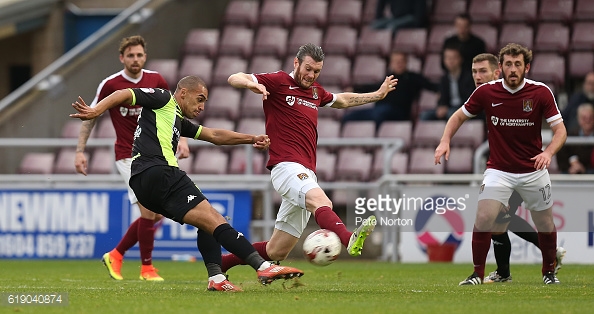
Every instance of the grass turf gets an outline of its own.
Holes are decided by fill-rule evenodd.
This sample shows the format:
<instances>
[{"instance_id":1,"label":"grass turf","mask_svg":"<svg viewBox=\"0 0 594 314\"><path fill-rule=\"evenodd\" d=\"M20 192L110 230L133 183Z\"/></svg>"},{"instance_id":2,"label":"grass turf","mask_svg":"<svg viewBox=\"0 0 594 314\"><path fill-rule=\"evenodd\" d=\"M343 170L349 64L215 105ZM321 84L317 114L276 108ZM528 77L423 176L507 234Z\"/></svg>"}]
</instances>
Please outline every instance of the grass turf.
<instances>
[{"instance_id":1,"label":"grass turf","mask_svg":"<svg viewBox=\"0 0 594 314\"><path fill-rule=\"evenodd\" d=\"M123 267L124 281L113 281L100 261L12 260L0 260L0 293L4 299L7 293L67 292L69 299L69 306L39 306L6 305L6 300L0 301L0 313L284 313L505 313L592 313L594 306L594 267L589 265L565 265L558 275L562 285L546 286L542 283L539 265L512 265L513 283L458 287L458 283L472 272L471 265L449 264L397 264L368 261L359 262L340 260L328 267L317 267L302 261L286 261L282 264L301 268L306 274L297 281L275 282L268 286L262 286L257 282L255 273L247 266L237 267L229 271L230 280L245 290L241 293L206 292L206 272L202 263L154 261L166 281L159 283L138 281L139 263L135 260L128 260ZM495 266L487 265L487 272L492 271Z\"/></svg>"}]
</instances>

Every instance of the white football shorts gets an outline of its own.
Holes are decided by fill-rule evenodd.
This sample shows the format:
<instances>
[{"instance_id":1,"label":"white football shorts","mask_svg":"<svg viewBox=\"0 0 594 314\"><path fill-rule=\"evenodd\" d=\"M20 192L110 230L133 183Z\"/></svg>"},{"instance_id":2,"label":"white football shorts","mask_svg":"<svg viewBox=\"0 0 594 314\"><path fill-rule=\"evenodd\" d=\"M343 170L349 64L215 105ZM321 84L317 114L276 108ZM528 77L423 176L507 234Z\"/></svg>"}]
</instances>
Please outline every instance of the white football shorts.
<instances>
[{"instance_id":1,"label":"white football shorts","mask_svg":"<svg viewBox=\"0 0 594 314\"><path fill-rule=\"evenodd\" d=\"M117 160L115 163L118 171L124 180L125 181L128 192L128 196L131 204L134 204L138 202L138 200L129 185L129 180L131 176L131 168L132 158L125 158L123 159Z\"/></svg>"},{"instance_id":2,"label":"white football shorts","mask_svg":"<svg viewBox=\"0 0 594 314\"><path fill-rule=\"evenodd\" d=\"M514 189L518 192L524 201L525 208L534 211L541 211L552 207L552 190L550 177L547 169L539 170L529 173L523 173L519 174L506 172L494 169L487 169L484 173L484 179L479 191L479 200L487 199L496 200L507 206L510 197Z\"/></svg>"}]
</instances>

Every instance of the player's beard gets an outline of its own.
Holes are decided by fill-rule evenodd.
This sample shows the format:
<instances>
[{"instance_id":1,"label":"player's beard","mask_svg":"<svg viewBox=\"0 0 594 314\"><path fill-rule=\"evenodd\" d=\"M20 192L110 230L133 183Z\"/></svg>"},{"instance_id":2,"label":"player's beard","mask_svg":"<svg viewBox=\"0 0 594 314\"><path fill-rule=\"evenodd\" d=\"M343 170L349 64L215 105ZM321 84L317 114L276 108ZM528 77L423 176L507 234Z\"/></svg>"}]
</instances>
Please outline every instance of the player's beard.
<instances>
[{"instance_id":1,"label":"player's beard","mask_svg":"<svg viewBox=\"0 0 594 314\"><path fill-rule=\"evenodd\" d=\"M133 64L126 67L128 71L129 72L135 75L141 72L142 68L143 68L143 64L139 63L135 64Z\"/></svg>"},{"instance_id":2,"label":"player's beard","mask_svg":"<svg viewBox=\"0 0 594 314\"><path fill-rule=\"evenodd\" d=\"M516 82L517 83L513 84L510 82L510 77L511 76L503 74L504 78L505 84L512 89L516 89L524 80L525 76L525 73L523 72L519 73L516 73L514 77L516 78Z\"/></svg>"},{"instance_id":3,"label":"player's beard","mask_svg":"<svg viewBox=\"0 0 594 314\"><path fill-rule=\"evenodd\" d=\"M311 83L309 82L304 83L305 80L304 79L303 75L301 75L299 66L294 74L294 76L295 80L300 87L304 89L306 89L310 88L313 83L313 80ZM310 85L303 85L307 83Z\"/></svg>"}]
</instances>

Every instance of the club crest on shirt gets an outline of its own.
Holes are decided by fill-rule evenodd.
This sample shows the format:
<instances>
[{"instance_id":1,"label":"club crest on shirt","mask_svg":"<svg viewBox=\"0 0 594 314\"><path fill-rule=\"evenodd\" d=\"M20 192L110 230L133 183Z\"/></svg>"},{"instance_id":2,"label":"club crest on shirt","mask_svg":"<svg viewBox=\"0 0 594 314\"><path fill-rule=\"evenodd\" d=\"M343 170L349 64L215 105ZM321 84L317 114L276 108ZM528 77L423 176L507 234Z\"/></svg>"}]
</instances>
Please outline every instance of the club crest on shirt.
<instances>
[{"instance_id":1,"label":"club crest on shirt","mask_svg":"<svg viewBox=\"0 0 594 314\"><path fill-rule=\"evenodd\" d=\"M526 112L531 112L533 108L533 100L531 99L524 99L523 102L523 111Z\"/></svg>"},{"instance_id":2,"label":"club crest on shirt","mask_svg":"<svg viewBox=\"0 0 594 314\"><path fill-rule=\"evenodd\" d=\"M286 101L289 106L293 106L295 102L295 97L293 96L286 96Z\"/></svg>"},{"instance_id":3,"label":"club crest on shirt","mask_svg":"<svg viewBox=\"0 0 594 314\"><path fill-rule=\"evenodd\" d=\"M497 126L499 121L499 118L495 116L491 116L491 120L493 124L493 125Z\"/></svg>"},{"instance_id":4,"label":"club crest on shirt","mask_svg":"<svg viewBox=\"0 0 594 314\"><path fill-rule=\"evenodd\" d=\"M305 173L299 173L301 174L297 174L297 176L300 180L304 180L308 179L308 175Z\"/></svg>"},{"instance_id":5,"label":"club crest on shirt","mask_svg":"<svg viewBox=\"0 0 594 314\"><path fill-rule=\"evenodd\" d=\"M318 99L317 87L312 87L312 96L314 99Z\"/></svg>"},{"instance_id":6,"label":"club crest on shirt","mask_svg":"<svg viewBox=\"0 0 594 314\"><path fill-rule=\"evenodd\" d=\"M128 108L122 106L119 108L121 115L125 117L128 113Z\"/></svg>"}]
</instances>

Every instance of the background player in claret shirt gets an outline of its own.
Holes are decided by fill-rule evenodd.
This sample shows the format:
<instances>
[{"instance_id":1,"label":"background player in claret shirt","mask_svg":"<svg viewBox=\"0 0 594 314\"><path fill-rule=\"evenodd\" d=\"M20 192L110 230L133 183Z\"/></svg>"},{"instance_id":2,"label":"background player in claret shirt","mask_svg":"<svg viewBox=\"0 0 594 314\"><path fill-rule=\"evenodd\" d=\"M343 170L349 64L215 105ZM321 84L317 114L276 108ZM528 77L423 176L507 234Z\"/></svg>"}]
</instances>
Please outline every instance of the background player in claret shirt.
<instances>
[{"instance_id":1,"label":"background player in claret shirt","mask_svg":"<svg viewBox=\"0 0 594 314\"><path fill-rule=\"evenodd\" d=\"M507 228L505 232L493 232L491 236L495 258L497 265L497 269L484 278L484 283L501 282L512 281L510 270L511 243L507 230L511 231L523 239L539 247L537 232L527 221L516 215L516 211L523 201L518 192L514 191L509 199L507 211L500 212L496 219L496 223L505 224ZM498 65L498 59L495 55L488 53L484 53L478 55L473 58L472 67L472 74L476 87L488 82L498 79L501 72ZM565 254L565 250L561 247L557 247L555 273L561 268L562 260Z\"/></svg>"},{"instance_id":2,"label":"background player in claret shirt","mask_svg":"<svg viewBox=\"0 0 594 314\"><path fill-rule=\"evenodd\" d=\"M371 216L353 232L347 230L344 224L332 209L332 203L318 184L315 172L316 163L317 129L318 107L346 108L380 100L396 87L397 81L390 74L376 92L368 93L347 93L333 94L328 92L316 81L322 69L324 54L321 48L312 44L307 44L300 47L294 60L294 71L290 73L279 71L273 73L255 74L235 73L228 78L229 84L237 88L245 88L262 95L267 131L271 140L267 168L271 170L272 185L283 198L276 220L274 232L270 240L253 244L265 260L284 260L298 241L312 213L320 227L335 232L351 256L360 256L365 237L372 231L375 224L375 217ZM223 271L243 262L237 257L230 254L223 256Z\"/></svg>"},{"instance_id":3,"label":"background player in claret shirt","mask_svg":"<svg viewBox=\"0 0 594 314\"><path fill-rule=\"evenodd\" d=\"M163 281L152 264L152 252L154 245L155 224L163 217L144 208L138 201L133 191L128 186L128 194L131 204L138 204L141 216L132 223L118 245L111 251L103 255L103 261L113 279L122 280L121 269L124 253L138 242L140 251L140 256L142 265L140 279L152 281ZM124 69L104 79L98 87L96 96L91 104L91 108L115 91L126 88L157 88L170 89L163 77L157 72L144 69L147 56L145 46L145 40L140 36L130 36L122 39L119 49L120 55L120 62L124 65ZM116 167L128 185L131 164L133 136L141 109L125 102L109 110L116 134L115 151ZM79 135L79 139L76 151L75 164L77 172L87 175L87 160L84 154L86 143L92 130L96 123L96 119L83 121ZM189 151L186 139L182 139L178 147L178 158L185 158L189 156Z\"/></svg>"},{"instance_id":4,"label":"background player in claret shirt","mask_svg":"<svg viewBox=\"0 0 594 314\"><path fill-rule=\"evenodd\" d=\"M483 283L486 257L490 246L491 232L505 232L505 225L495 221L501 211L507 210L507 203L514 189L520 194L531 214L538 231L538 237L543 260L542 265L543 283L548 284L560 283L554 273L556 254L556 229L553 221L551 184L547 168L550 164L552 156L563 146L567 135L560 113L552 93L548 87L542 83L526 79L533 53L523 46L511 43L502 48L499 54L499 63L504 78L484 84L477 88L464 105L448 120L440 143L435 152L435 164L439 164L442 156L448 161L450 150L450 140L463 122L484 111L488 125L488 138L491 149L483 182L479 191L479 199L472 240L474 272L459 285L475 285ZM543 152L542 148L541 127L543 116L552 129L553 135L551 142Z\"/></svg>"},{"instance_id":5,"label":"background player in claret shirt","mask_svg":"<svg viewBox=\"0 0 594 314\"><path fill-rule=\"evenodd\" d=\"M302 276L303 272L295 268L273 265L262 258L254 248L243 236L227 223L224 217L213 208L197 186L191 180L184 171L179 169L175 155L178 142L181 136L207 141L217 145L253 144L254 148L265 149L271 144L267 135L251 135L220 129L212 129L194 124L187 119L193 119L203 111L208 95L207 87L200 78L193 76L181 78L173 95L168 90L147 88L130 88L116 91L98 103L96 107L87 107L81 97L73 106L79 113L70 115L74 118L87 119L95 118L106 110L123 103L144 107L143 112L138 121L138 127L134 133L133 158L129 184L138 197L139 201L149 209L182 224L186 223L199 228L197 245L202 255L209 276L208 291L241 291L241 289L228 281L221 270L221 246L241 257L257 271L259 281L264 285L278 279L285 279Z\"/></svg>"}]
</instances>

